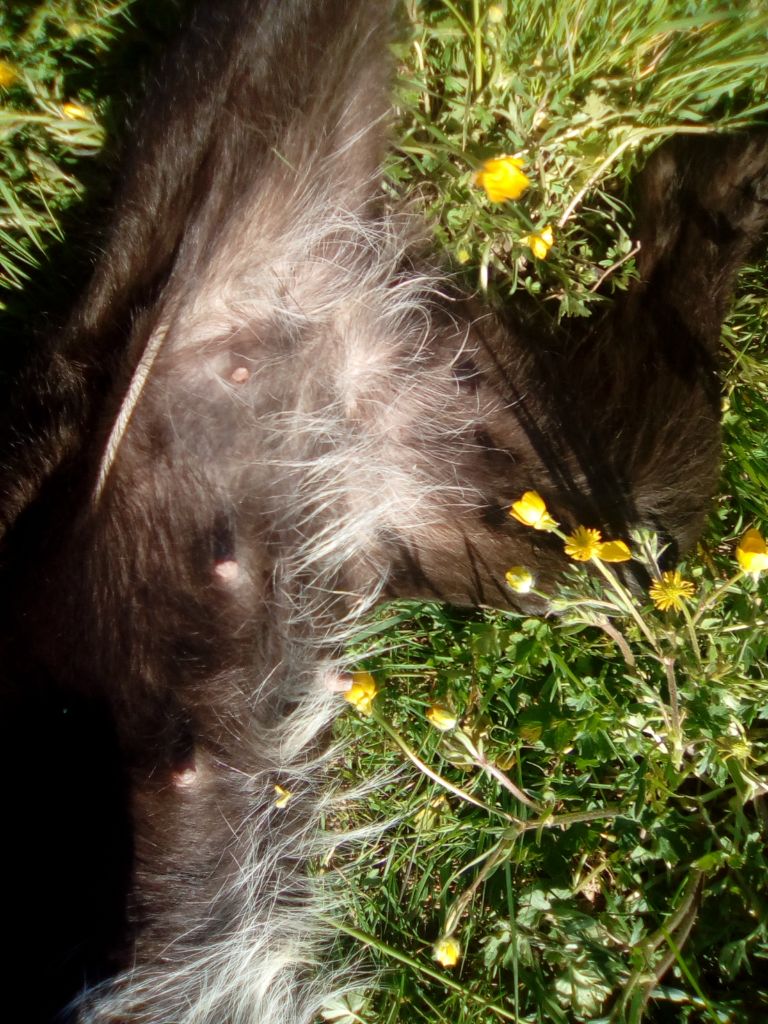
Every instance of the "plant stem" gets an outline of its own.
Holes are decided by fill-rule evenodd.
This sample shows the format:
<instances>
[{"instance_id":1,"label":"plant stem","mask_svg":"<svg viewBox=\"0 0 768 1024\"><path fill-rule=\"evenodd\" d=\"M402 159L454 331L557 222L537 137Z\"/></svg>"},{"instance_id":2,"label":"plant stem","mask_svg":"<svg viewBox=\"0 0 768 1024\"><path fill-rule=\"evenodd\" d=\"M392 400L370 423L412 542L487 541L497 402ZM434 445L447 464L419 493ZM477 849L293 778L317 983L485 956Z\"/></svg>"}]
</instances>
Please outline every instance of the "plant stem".
<instances>
[{"instance_id":1,"label":"plant stem","mask_svg":"<svg viewBox=\"0 0 768 1024\"><path fill-rule=\"evenodd\" d=\"M320 917L322 922L406 965L453 991L461 994L483 1008L496 1014L504 1020L514 1022L518 1019L514 1013L496 1004L483 999L445 973L427 966L397 949L386 944L377 938L334 919Z\"/></svg>"},{"instance_id":2,"label":"plant stem","mask_svg":"<svg viewBox=\"0 0 768 1024\"><path fill-rule=\"evenodd\" d=\"M679 700L675 669L675 659L672 657L665 657L661 660L665 670L669 697L671 720L670 724L673 735L674 746L678 746L681 742L681 724L679 706Z\"/></svg>"},{"instance_id":3,"label":"plant stem","mask_svg":"<svg viewBox=\"0 0 768 1024\"><path fill-rule=\"evenodd\" d=\"M683 604L682 610L686 625L689 637L696 661L698 666L701 667L702 661L701 651L697 636L693 619L687 607Z\"/></svg>"},{"instance_id":4,"label":"plant stem","mask_svg":"<svg viewBox=\"0 0 768 1024\"><path fill-rule=\"evenodd\" d=\"M661 657L662 653L657 640L636 608L631 596L619 582L611 571L597 558L592 558L593 562L618 596L624 609L634 620L656 653Z\"/></svg>"},{"instance_id":5,"label":"plant stem","mask_svg":"<svg viewBox=\"0 0 768 1024\"><path fill-rule=\"evenodd\" d=\"M526 795L520 788L515 785L501 769L482 754L463 730L459 729L455 731L454 736L475 760L478 766L494 778L502 787L506 789L519 801L538 813L543 813L543 808Z\"/></svg>"},{"instance_id":6,"label":"plant stem","mask_svg":"<svg viewBox=\"0 0 768 1024\"><path fill-rule=\"evenodd\" d=\"M473 0L473 26L474 48L474 85L475 93L479 94L482 88L483 71L482 62L482 37L480 7L480 0Z\"/></svg>"},{"instance_id":7,"label":"plant stem","mask_svg":"<svg viewBox=\"0 0 768 1024\"><path fill-rule=\"evenodd\" d=\"M741 569L723 583L701 601L696 611L691 617L691 624L695 627L704 611L716 602L720 596L726 592L732 585L740 580L745 574Z\"/></svg>"},{"instance_id":8,"label":"plant stem","mask_svg":"<svg viewBox=\"0 0 768 1024\"><path fill-rule=\"evenodd\" d=\"M408 745L395 728L374 709L371 716L393 740L411 762L424 774L433 781L461 799L478 807L489 813L498 815L517 825L522 824L517 818L498 808L489 805L456 786L448 780L431 769Z\"/></svg>"}]
</instances>

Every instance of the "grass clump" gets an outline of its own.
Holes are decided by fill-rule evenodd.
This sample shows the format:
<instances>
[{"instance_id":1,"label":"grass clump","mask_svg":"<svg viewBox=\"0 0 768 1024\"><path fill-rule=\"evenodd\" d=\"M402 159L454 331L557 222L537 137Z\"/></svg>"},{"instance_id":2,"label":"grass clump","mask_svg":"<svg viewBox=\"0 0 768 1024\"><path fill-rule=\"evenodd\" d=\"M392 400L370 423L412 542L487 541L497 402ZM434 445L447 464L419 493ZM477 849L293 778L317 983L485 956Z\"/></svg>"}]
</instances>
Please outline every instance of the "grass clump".
<instances>
[{"instance_id":1,"label":"grass clump","mask_svg":"<svg viewBox=\"0 0 768 1024\"><path fill-rule=\"evenodd\" d=\"M97 207L103 203L120 162L114 143L124 131L130 100L140 93L141 70L179 25L179 12L187 0L163 0L162 4L139 0L8 0L0 6L0 313L23 321L25 314L25 298L17 293L24 287L33 313L56 304L51 297L65 286L50 277L42 281L52 250L62 251L67 275L77 281L72 264L86 261L100 242L96 228L105 216ZM65 306L72 297L64 292L57 304Z\"/></svg>"},{"instance_id":2,"label":"grass clump","mask_svg":"<svg viewBox=\"0 0 768 1024\"><path fill-rule=\"evenodd\" d=\"M382 952L388 980L362 1019L380 1021L489 1020L552 1021L759 1021L768 1009L768 986L763 984L768 948L765 843L768 745L768 637L761 590L763 568L749 575L733 561L734 538L710 541L676 576L660 573L655 538L648 533L631 538L632 554L657 582L638 599L593 555L597 576L576 562L551 600L557 620L526 619L495 612L473 617L436 606L396 607L381 614L387 641L364 661L381 688L370 717L346 723L356 757L344 768L351 780L375 769L394 781L368 801L371 822L398 816L398 823L349 862L334 864L350 885L355 937ZM450 937L461 956L437 978L433 950ZM768 552L756 561L768 568Z\"/></svg>"},{"instance_id":3,"label":"grass clump","mask_svg":"<svg viewBox=\"0 0 768 1024\"><path fill-rule=\"evenodd\" d=\"M766 112L768 100L768 11L759 0L739 0L729 6L698 0L531 0L527 5L412 1L406 5L413 25L411 44L402 47L404 129L392 175L401 187L419 187L445 250L466 267L469 281L485 289L491 280L503 299L520 287L550 303L555 315L587 315L598 299L597 288L609 279L613 288L624 288L633 270L630 214L626 201L630 176L654 146L678 131L698 133L745 127ZM494 205L471 182L485 158L508 154L522 158L532 186L520 202ZM551 227L555 242L545 260L533 258L527 239Z\"/></svg>"},{"instance_id":4,"label":"grass clump","mask_svg":"<svg viewBox=\"0 0 768 1024\"><path fill-rule=\"evenodd\" d=\"M100 122L98 97L89 83L92 68L103 55L111 39L111 24L126 4L45 2L35 6L11 0L0 14L0 291L20 287L44 258L51 240L61 240L60 217L82 197L83 185L79 172L83 159L99 153L104 141L104 130Z\"/></svg>"}]
</instances>

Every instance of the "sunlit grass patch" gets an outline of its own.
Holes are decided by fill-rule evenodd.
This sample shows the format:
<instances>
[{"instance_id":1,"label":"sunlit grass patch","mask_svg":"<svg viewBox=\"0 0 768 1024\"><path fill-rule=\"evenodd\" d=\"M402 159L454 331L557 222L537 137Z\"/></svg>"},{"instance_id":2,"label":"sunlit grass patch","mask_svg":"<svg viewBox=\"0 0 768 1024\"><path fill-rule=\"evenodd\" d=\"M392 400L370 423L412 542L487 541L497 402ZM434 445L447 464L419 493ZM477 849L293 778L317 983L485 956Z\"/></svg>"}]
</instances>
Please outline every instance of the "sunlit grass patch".
<instances>
[{"instance_id":1,"label":"sunlit grass patch","mask_svg":"<svg viewBox=\"0 0 768 1024\"><path fill-rule=\"evenodd\" d=\"M411 39L401 46L404 127L392 173L399 185L419 187L446 251L471 268L467 277L484 289L490 281L503 297L520 288L546 299L555 314L586 314L595 303L599 285L624 288L633 271L631 216L627 204L627 182L650 150L674 132L701 132L746 126L766 113L768 70L768 10L757 0L720 5L710 1L534 0L526 4L473 2L411 3L406 4L413 27ZM491 201L482 187L484 161L504 155L517 160L530 185L522 194L500 205ZM528 240L551 229L555 240L545 262L532 260Z\"/></svg>"},{"instance_id":2,"label":"sunlit grass patch","mask_svg":"<svg viewBox=\"0 0 768 1024\"><path fill-rule=\"evenodd\" d=\"M375 769L390 781L358 814L399 822L348 861L336 865L348 884L355 937L378 951L387 972L366 1019L389 1020L500 1019L576 1021L656 1019L665 1004L684 1020L751 1020L768 997L759 980L767 952L764 853L768 701L763 572L748 574L735 558L737 537L707 566L695 558L684 568L685 600L656 609L651 594L631 594L609 568L603 577L574 564L553 599L559 618L545 621L495 613L472 616L433 606L399 606L382 612L396 620L377 654L369 646L365 662L383 694L372 720L345 723L354 756L340 770L352 780ZM449 936L463 952L446 979L433 977L432 946ZM632 538L632 551L652 576L662 580L654 538L647 534Z\"/></svg>"}]
</instances>

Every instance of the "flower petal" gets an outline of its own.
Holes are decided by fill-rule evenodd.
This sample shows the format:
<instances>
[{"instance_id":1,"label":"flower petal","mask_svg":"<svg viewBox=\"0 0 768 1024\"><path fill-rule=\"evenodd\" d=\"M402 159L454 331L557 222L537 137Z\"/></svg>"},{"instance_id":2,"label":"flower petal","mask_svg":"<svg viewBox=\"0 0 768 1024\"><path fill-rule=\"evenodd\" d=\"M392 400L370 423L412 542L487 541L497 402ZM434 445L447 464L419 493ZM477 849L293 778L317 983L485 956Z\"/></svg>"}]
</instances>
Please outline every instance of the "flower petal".
<instances>
[{"instance_id":1,"label":"flower petal","mask_svg":"<svg viewBox=\"0 0 768 1024\"><path fill-rule=\"evenodd\" d=\"M530 187L530 180L521 168L525 162L521 159L504 155L497 158L486 160L483 164L481 169L475 176L475 183L484 189L490 201L498 203L509 199L516 200Z\"/></svg>"},{"instance_id":2,"label":"flower petal","mask_svg":"<svg viewBox=\"0 0 768 1024\"><path fill-rule=\"evenodd\" d=\"M458 724L457 719L450 711L439 705L433 705L426 711L426 717L435 728L442 732L447 732L453 730Z\"/></svg>"},{"instance_id":3,"label":"flower petal","mask_svg":"<svg viewBox=\"0 0 768 1024\"><path fill-rule=\"evenodd\" d=\"M61 109L62 115L69 120L92 120L92 112L87 108L75 101L68 101L62 104Z\"/></svg>"},{"instance_id":4,"label":"flower petal","mask_svg":"<svg viewBox=\"0 0 768 1024\"><path fill-rule=\"evenodd\" d=\"M618 540L603 542L597 554L601 561L613 563L625 562L632 559L632 555L628 546L624 541Z\"/></svg>"},{"instance_id":5,"label":"flower petal","mask_svg":"<svg viewBox=\"0 0 768 1024\"><path fill-rule=\"evenodd\" d=\"M538 259L545 260L550 249L554 243L554 233L550 225L541 230L541 234L533 234L523 237L522 242L530 247L534 256Z\"/></svg>"},{"instance_id":6,"label":"flower petal","mask_svg":"<svg viewBox=\"0 0 768 1024\"><path fill-rule=\"evenodd\" d=\"M551 516L542 497L536 491L529 491L524 493L522 497L512 504L508 514L524 525L540 530L551 531L559 525Z\"/></svg>"},{"instance_id":7,"label":"flower petal","mask_svg":"<svg viewBox=\"0 0 768 1024\"><path fill-rule=\"evenodd\" d=\"M768 570L768 546L760 533L757 529L752 528L746 531L739 541L736 550L736 555L739 566L746 573L752 574L755 578L762 572Z\"/></svg>"},{"instance_id":8,"label":"flower petal","mask_svg":"<svg viewBox=\"0 0 768 1024\"><path fill-rule=\"evenodd\" d=\"M662 611L674 610L681 611L685 601L692 597L695 589L693 583L683 579L682 574L678 570L663 573L660 579L655 580L649 590L649 596L656 607Z\"/></svg>"},{"instance_id":9,"label":"flower petal","mask_svg":"<svg viewBox=\"0 0 768 1024\"><path fill-rule=\"evenodd\" d=\"M9 62L4 60L0 60L0 89L8 88L16 82L19 76L17 69Z\"/></svg>"},{"instance_id":10,"label":"flower petal","mask_svg":"<svg viewBox=\"0 0 768 1024\"><path fill-rule=\"evenodd\" d=\"M535 581L534 576L524 567L520 566L516 566L509 569L505 574L505 579L510 588L516 592L522 594L530 593Z\"/></svg>"},{"instance_id":11,"label":"flower petal","mask_svg":"<svg viewBox=\"0 0 768 1024\"><path fill-rule=\"evenodd\" d=\"M454 967L458 962L461 955L461 948L459 942L451 936L444 936L437 941L433 947L433 957L441 966L448 967Z\"/></svg>"},{"instance_id":12,"label":"flower petal","mask_svg":"<svg viewBox=\"0 0 768 1024\"><path fill-rule=\"evenodd\" d=\"M362 715L371 715L373 707L373 701L378 691L373 677L368 671L359 671L352 674L353 683L351 687L343 693L344 699L354 706Z\"/></svg>"},{"instance_id":13,"label":"flower petal","mask_svg":"<svg viewBox=\"0 0 768 1024\"><path fill-rule=\"evenodd\" d=\"M575 561L588 561L599 554L602 544L601 534L599 530L582 526L578 526L573 533L565 538L564 552Z\"/></svg>"}]
</instances>

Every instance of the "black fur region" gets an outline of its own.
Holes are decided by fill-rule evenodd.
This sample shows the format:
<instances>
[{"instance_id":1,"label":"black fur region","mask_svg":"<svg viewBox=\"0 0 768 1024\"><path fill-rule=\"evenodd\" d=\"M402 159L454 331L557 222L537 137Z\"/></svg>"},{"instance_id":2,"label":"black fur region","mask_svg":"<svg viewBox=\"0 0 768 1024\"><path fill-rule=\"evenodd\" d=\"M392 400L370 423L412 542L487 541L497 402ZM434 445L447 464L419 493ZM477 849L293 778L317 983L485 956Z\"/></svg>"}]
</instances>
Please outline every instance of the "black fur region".
<instances>
[{"instance_id":1,"label":"black fur region","mask_svg":"<svg viewBox=\"0 0 768 1024\"><path fill-rule=\"evenodd\" d=\"M220 0L201 4L161 73L162 90L147 105L94 278L61 336L52 339L21 376L0 436L3 778L8 840L3 843L4 875L14 887L5 931L20 937L16 954L6 959L6 1010L27 1024L63 1019L89 1024L292 1024L311 1021L328 993L344 982L322 967L323 937L303 863L317 849L326 729L338 709L343 642L365 612L387 597L407 596L506 606L514 596L499 583L503 566L536 563L544 588L562 566L561 544L512 522L505 510L523 491L535 487L564 526L585 522L618 537L636 525L652 525L682 551L694 541L715 483L719 451L717 341L736 270L765 226L768 206L767 138L678 139L655 154L638 183L639 279L603 318L549 333L511 309L501 317L454 291L410 212L391 209L380 196L376 175L387 143L390 7L361 0ZM18 992L17 979L34 957L40 990ZM275 804L276 784L294 794L284 808Z\"/></svg>"}]
</instances>

